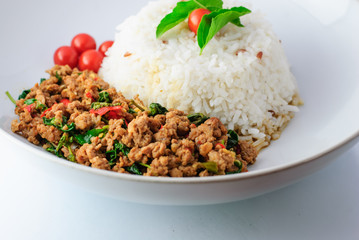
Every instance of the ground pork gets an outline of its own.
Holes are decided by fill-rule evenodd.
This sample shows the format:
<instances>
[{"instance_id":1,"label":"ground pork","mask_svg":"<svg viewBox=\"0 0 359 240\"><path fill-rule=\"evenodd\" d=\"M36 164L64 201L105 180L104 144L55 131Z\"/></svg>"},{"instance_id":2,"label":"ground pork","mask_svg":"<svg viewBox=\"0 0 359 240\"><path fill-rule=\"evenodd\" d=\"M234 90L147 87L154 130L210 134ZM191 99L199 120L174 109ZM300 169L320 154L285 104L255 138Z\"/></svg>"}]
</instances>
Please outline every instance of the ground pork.
<instances>
[{"instance_id":1,"label":"ground pork","mask_svg":"<svg viewBox=\"0 0 359 240\"><path fill-rule=\"evenodd\" d=\"M11 126L12 131L24 137L29 141L61 157L86 166L123 173L139 174L147 176L177 177L210 176L247 171L247 165L255 162L258 153L250 143L241 141L230 150L226 149L228 138L226 128L219 119L214 117L207 119L203 124L194 125L183 111L171 109L155 114L141 102L137 95L132 99L126 99L122 93L111 87L96 74L90 71L82 71L65 66L56 66L47 71L51 77L42 80L27 91L23 98L16 101L15 113L19 116L19 120L13 120ZM101 107L95 109L94 104ZM105 99L99 98L106 95Z\"/></svg>"}]
</instances>

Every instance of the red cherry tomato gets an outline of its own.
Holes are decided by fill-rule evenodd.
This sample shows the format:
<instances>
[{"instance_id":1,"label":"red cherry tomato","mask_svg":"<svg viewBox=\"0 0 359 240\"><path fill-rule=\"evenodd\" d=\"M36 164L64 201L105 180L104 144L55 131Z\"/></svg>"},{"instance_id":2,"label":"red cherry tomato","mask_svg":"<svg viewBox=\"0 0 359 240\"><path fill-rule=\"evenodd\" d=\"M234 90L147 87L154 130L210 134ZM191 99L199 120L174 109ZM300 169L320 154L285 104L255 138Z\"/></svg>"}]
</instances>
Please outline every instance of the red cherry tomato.
<instances>
[{"instance_id":1,"label":"red cherry tomato","mask_svg":"<svg viewBox=\"0 0 359 240\"><path fill-rule=\"evenodd\" d=\"M96 49L96 44L95 39L91 36L85 33L80 33L73 38L71 42L71 46L75 48L78 53L79 55L87 50L94 49Z\"/></svg>"},{"instance_id":2,"label":"red cherry tomato","mask_svg":"<svg viewBox=\"0 0 359 240\"><path fill-rule=\"evenodd\" d=\"M78 54L74 48L69 46L62 46L57 49L54 54L54 63L57 65L68 65L72 68L78 67L77 66L78 62Z\"/></svg>"},{"instance_id":3,"label":"red cherry tomato","mask_svg":"<svg viewBox=\"0 0 359 240\"><path fill-rule=\"evenodd\" d=\"M97 73L102 63L104 56L102 53L96 50L90 49L92 50L88 50L82 53L79 59L79 65L78 63L79 68L81 71L86 70L91 70Z\"/></svg>"},{"instance_id":4,"label":"red cherry tomato","mask_svg":"<svg viewBox=\"0 0 359 240\"><path fill-rule=\"evenodd\" d=\"M193 11L190 15L188 19L188 25L190 30L196 34L197 34L198 27L202 19L203 15L205 15L211 13L208 9L204 9L200 8Z\"/></svg>"},{"instance_id":5,"label":"red cherry tomato","mask_svg":"<svg viewBox=\"0 0 359 240\"><path fill-rule=\"evenodd\" d=\"M106 41L102 43L99 48L99 51L105 55L105 54L109 48L113 45L114 41Z\"/></svg>"}]
</instances>

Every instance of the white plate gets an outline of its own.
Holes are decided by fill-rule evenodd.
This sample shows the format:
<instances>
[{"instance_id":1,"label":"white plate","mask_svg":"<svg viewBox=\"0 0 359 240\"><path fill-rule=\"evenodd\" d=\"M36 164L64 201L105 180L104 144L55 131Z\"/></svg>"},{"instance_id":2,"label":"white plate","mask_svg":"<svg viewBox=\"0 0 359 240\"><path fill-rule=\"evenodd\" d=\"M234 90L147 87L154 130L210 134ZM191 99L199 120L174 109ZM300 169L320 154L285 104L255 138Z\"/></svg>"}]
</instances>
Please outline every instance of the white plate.
<instances>
[{"instance_id":1,"label":"white plate","mask_svg":"<svg viewBox=\"0 0 359 240\"><path fill-rule=\"evenodd\" d=\"M187 205L227 202L248 198L286 186L320 169L359 140L359 33L357 26L359 19L359 1L351 1L348 5L348 9L329 21L322 21L322 17L294 2L282 0L270 1L253 1L253 8L264 11L282 41L298 83L300 92L305 104L284 132L279 140L273 142L271 146L260 153L257 163L249 168L250 172L237 175L187 179L146 177L120 174L86 167L57 158L37 147L11 132L10 127L11 120L15 118L12 104L3 93L0 98L2 109L0 113L0 132L21 147L21 151L28 151L33 160L38 167L91 191L125 200L152 204ZM8 89L15 97L47 75L44 71L52 66L52 54L58 46L70 44L71 38L79 32L87 32L94 36L98 43L113 38L115 26L128 16L137 12L147 1L133 1L129 3L108 0L95 3L87 1L52 1L40 2L23 0L20 8L18 2L9 1L2 5L0 12L1 36L0 40L1 52L0 73L3 92Z\"/></svg>"}]
</instances>

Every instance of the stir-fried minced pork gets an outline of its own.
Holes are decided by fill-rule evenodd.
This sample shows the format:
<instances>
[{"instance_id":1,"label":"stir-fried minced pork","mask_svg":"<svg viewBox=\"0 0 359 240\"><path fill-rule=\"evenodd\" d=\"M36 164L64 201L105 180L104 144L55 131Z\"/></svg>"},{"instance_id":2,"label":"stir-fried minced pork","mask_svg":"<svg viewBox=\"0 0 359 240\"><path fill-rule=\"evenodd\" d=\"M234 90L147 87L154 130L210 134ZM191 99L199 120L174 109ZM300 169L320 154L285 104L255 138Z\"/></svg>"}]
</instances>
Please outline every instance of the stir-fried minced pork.
<instances>
[{"instance_id":1,"label":"stir-fried minced pork","mask_svg":"<svg viewBox=\"0 0 359 240\"><path fill-rule=\"evenodd\" d=\"M238 135L233 131L228 131L218 118L209 118L200 114L194 114L188 115L179 110L173 109L168 110L159 104L153 103L147 109L136 95L133 99L127 99L119 92L112 88L96 74L90 71L81 71L65 66L56 66L47 71L51 76L47 79L43 79L33 87L22 94L16 102L15 112L20 118L12 121L12 131L28 139L31 143L42 146L48 151L60 157L86 166L118 172L150 176L190 177L197 176L208 176L238 173L247 171L247 165L256 162L257 150L250 143L238 140Z\"/></svg>"}]
</instances>

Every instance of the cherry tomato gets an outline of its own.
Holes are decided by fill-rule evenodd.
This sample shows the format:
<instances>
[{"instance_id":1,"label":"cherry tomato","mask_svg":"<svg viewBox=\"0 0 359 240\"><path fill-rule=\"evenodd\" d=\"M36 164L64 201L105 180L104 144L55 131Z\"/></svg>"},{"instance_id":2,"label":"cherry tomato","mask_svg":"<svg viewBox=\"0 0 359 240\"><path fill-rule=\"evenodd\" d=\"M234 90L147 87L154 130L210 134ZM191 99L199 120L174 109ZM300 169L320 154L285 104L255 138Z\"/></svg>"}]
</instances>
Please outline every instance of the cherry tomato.
<instances>
[{"instance_id":1,"label":"cherry tomato","mask_svg":"<svg viewBox=\"0 0 359 240\"><path fill-rule=\"evenodd\" d=\"M104 56L102 53L96 50L90 49L92 50L88 50L82 53L79 59L79 65L78 63L79 68L81 71L86 70L91 70L97 73L102 63Z\"/></svg>"},{"instance_id":2,"label":"cherry tomato","mask_svg":"<svg viewBox=\"0 0 359 240\"><path fill-rule=\"evenodd\" d=\"M105 54L109 48L113 45L114 41L106 41L102 43L99 48L99 51L105 55Z\"/></svg>"},{"instance_id":3,"label":"cherry tomato","mask_svg":"<svg viewBox=\"0 0 359 240\"><path fill-rule=\"evenodd\" d=\"M57 49L54 54L54 63L58 65L68 65L72 68L73 68L77 67L78 61L78 54L74 48L69 46L62 46Z\"/></svg>"},{"instance_id":4,"label":"cherry tomato","mask_svg":"<svg viewBox=\"0 0 359 240\"><path fill-rule=\"evenodd\" d=\"M208 9L204 9L200 8L195 10L189 15L188 22L189 29L196 34L197 34L198 27L202 19L203 15L205 15L211 13Z\"/></svg>"},{"instance_id":5,"label":"cherry tomato","mask_svg":"<svg viewBox=\"0 0 359 240\"><path fill-rule=\"evenodd\" d=\"M79 55L87 50L94 49L96 49L96 44L95 39L91 36L85 33L80 33L73 38L71 42L71 46L75 48L78 53Z\"/></svg>"}]
</instances>

